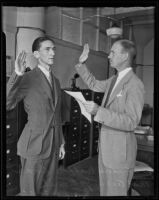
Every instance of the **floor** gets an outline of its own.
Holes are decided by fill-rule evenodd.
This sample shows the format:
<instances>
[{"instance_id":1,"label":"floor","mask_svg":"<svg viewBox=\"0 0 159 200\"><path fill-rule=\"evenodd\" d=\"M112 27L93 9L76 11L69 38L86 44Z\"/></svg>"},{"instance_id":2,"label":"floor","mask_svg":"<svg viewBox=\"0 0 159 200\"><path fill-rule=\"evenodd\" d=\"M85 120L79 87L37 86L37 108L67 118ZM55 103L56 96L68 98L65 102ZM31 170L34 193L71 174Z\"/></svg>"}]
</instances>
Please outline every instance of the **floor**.
<instances>
[{"instance_id":1,"label":"floor","mask_svg":"<svg viewBox=\"0 0 159 200\"><path fill-rule=\"evenodd\" d=\"M99 196L99 185L98 172L98 168L97 155L92 158L86 159L77 163L66 168L62 167L64 166L59 167L58 182L58 187L57 196L73 197L84 196ZM134 190L132 190L132 196L139 196L138 192Z\"/></svg>"}]
</instances>

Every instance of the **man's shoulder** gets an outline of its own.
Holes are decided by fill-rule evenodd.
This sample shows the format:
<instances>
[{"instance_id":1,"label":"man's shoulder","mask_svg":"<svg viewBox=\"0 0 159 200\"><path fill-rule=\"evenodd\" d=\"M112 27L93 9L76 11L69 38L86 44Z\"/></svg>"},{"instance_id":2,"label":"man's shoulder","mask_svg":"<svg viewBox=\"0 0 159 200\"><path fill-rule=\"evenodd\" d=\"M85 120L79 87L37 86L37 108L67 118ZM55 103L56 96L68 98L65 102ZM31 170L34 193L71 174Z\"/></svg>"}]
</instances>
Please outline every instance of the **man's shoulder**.
<instances>
[{"instance_id":1,"label":"man's shoulder","mask_svg":"<svg viewBox=\"0 0 159 200\"><path fill-rule=\"evenodd\" d=\"M142 81L137 75L137 74L133 72L132 81L136 86L137 84L137 88L138 86L144 88L144 85Z\"/></svg>"}]
</instances>

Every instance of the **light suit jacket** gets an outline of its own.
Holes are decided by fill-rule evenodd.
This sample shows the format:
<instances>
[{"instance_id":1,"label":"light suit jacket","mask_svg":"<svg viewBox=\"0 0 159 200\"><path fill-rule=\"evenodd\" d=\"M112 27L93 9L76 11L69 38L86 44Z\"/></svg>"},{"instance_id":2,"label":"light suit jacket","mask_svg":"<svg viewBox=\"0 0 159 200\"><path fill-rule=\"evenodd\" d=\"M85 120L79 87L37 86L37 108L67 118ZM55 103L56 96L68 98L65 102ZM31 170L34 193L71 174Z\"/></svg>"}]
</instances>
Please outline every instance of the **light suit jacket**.
<instances>
[{"instance_id":1,"label":"light suit jacket","mask_svg":"<svg viewBox=\"0 0 159 200\"><path fill-rule=\"evenodd\" d=\"M135 164L137 149L137 143L136 138L134 133L134 129L136 128L140 121L141 116L144 103L144 88L143 84L131 69L128 73L127 73L118 84L111 95L106 105L104 105L110 85L113 77L103 81L96 80L94 76L90 73L85 64L80 67L76 66L77 71L88 86L91 90L98 92L105 92L102 103L97 112L94 118L94 120L102 124L100 133L99 138L99 153L101 153L103 163L106 167L114 169L124 169L133 168Z\"/></svg>"},{"instance_id":2,"label":"light suit jacket","mask_svg":"<svg viewBox=\"0 0 159 200\"><path fill-rule=\"evenodd\" d=\"M60 84L58 80L54 77L54 93L52 93L51 87L47 79L41 70L37 67L31 71L26 73L22 76L17 76L15 72L11 76L7 84L7 110L11 109L15 107L19 101L23 99L24 103L24 108L28 115L28 121L25 126L19 139L17 147L17 153L23 157L26 158L30 157L41 158L43 159L49 157L53 143L56 136L56 145L58 149L64 141L62 132L61 115L61 95Z\"/></svg>"}]
</instances>

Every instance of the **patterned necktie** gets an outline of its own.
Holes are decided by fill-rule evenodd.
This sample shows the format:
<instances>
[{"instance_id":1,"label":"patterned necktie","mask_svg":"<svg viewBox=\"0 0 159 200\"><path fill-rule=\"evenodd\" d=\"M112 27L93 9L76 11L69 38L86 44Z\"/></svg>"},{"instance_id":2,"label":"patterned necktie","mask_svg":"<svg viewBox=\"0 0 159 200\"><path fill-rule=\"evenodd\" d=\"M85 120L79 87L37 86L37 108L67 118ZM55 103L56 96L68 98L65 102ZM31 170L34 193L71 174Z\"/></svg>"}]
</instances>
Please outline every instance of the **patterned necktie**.
<instances>
[{"instance_id":1,"label":"patterned necktie","mask_svg":"<svg viewBox=\"0 0 159 200\"><path fill-rule=\"evenodd\" d=\"M110 85L110 87L105 101L104 106L105 108L105 106L108 102L111 92L114 86L118 76L119 75L115 75Z\"/></svg>"}]
</instances>

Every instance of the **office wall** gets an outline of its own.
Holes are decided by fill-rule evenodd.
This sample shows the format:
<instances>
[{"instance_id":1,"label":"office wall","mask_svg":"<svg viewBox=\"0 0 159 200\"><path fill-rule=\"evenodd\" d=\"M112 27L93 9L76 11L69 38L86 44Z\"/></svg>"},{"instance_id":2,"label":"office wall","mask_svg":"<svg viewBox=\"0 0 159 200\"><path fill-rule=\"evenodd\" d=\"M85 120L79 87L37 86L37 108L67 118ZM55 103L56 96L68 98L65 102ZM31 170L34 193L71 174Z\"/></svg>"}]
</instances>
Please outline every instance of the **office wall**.
<instances>
[{"instance_id":1,"label":"office wall","mask_svg":"<svg viewBox=\"0 0 159 200\"><path fill-rule=\"evenodd\" d=\"M79 57L83 49L83 47L64 41L57 39L53 38L56 44L56 45L55 66L54 71L57 77L59 78L61 85L62 88L69 88L71 85L71 80L76 72L74 67L78 62ZM88 59L87 63L86 63L89 69L95 76L98 80L106 79L108 71L108 63L107 54L106 54L102 52L96 52L92 50L90 50L89 58ZM77 86L81 89L86 89L87 87L79 77L77 80Z\"/></svg>"}]
</instances>

